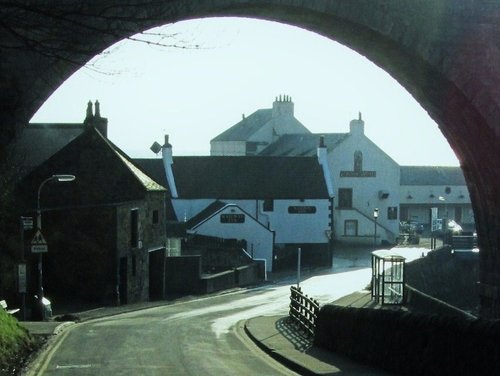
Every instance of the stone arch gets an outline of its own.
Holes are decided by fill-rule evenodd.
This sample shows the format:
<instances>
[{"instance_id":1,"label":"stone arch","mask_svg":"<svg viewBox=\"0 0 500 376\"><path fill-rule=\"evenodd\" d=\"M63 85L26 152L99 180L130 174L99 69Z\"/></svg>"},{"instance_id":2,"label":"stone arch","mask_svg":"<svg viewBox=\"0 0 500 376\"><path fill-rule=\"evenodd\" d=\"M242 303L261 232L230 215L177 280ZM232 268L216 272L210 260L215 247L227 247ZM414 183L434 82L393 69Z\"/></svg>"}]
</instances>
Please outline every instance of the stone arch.
<instances>
[{"instance_id":1,"label":"stone arch","mask_svg":"<svg viewBox=\"0 0 500 376\"><path fill-rule=\"evenodd\" d=\"M357 51L385 70L407 89L437 123L461 162L473 203L481 246L481 292L482 314L486 317L500 317L500 168L483 162L500 160L500 124L500 72L496 66L500 60L500 49L497 42L500 38L500 15L497 2L472 2L468 0L437 1L433 0L392 2L368 0L319 0L298 2L294 0L183 0L161 1L139 0L129 1L105 0L82 2L71 0L62 5L45 4L38 7L36 12L16 9L24 22L31 22L43 29L50 38L39 41L38 34L25 33L36 43L26 46L19 42L12 30L0 27L0 47L3 51L0 63L0 118L2 125L0 149L6 144L58 86L89 59L119 40L152 27L181 20L213 16L243 16L276 21L304 28L337 41ZM57 59L52 56L45 47L58 51Z\"/></svg>"}]
</instances>

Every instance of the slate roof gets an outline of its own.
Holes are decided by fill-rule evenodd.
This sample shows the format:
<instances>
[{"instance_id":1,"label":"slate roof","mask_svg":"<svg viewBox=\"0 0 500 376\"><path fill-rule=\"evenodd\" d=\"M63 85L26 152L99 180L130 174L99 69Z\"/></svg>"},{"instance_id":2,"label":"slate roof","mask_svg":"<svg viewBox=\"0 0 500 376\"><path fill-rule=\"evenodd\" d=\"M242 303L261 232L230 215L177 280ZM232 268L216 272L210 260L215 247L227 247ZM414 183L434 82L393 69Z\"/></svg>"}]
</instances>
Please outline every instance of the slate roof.
<instances>
[{"instance_id":1,"label":"slate roof","mask_svg":"<svg viewBox=\"0 0 500 376\"><path fill-rule=\"evenodd\" d=\"M22 171L28 172L45 161L73 140L77 138L84 130L84 125L81 123L59 123L55 124L35 123L30 123L25 127L20 135L11 146L14 152L15 158L14 162L16 166L23 166Z\"/></svg>"},{"instance_id":2,"label":"slate roof","mask_svg":"<svg viewBox=\"0 0 500 376\"><path fill-rule=\"evenodd\" d=\"M258 131L268 125L273 126L268 123L277 122L275 123L284 122L296 129L305 131L303 132L309 132L305 126L293 116L278 116L273 118L272 113L273 109L260 109L245 118L211 140L211 141L247 141Z\"/></svg>"},{"instance_id":3,"label":"slate roof","mask_svg":"<svg viewBox=\"0 0 500 376\"><path fill-rule=\"evenodd\" d=\"M202 198L225 199L265 199L328 198L327 188L325 183L322 169L318 162L316 157L275 157L253 156L203 156L187 157L174 157L173 171L177 190L180 198L189 199ZM161 159L134 159L135 163L160 184L168 187Z\"/></svg>"},{"instance_id":4,"label":"slate roof","mask_svg":"<svg viewBox=\"0 0 500 376\"><path fill-rule=\"evenodd\" d=\"M163 162L161 158L150 158L146 159L140 158L134 158L133 160L135 165L136 165L148 176L161 185L166 188L169 198L171 195L167 179L166 178L165 171L163 166Z\"/></svg>"},{"instance_id":5,"label":"slate roof","mask_svg":"<svg viewBox=\"0 0 500 376\"><path fill-rule=\"evenodd\" d=\"M450 185L454 186L459 185L467 185L462 171L460 167L429 166L401 166L400 169L401 172L400 177L400 185Z\"/></svg>"},{"instance_id":6,"label":"slate roof","mask_svg":"<svg viewBox=\"0 0 500 376\"><path fill-rule=\"evenodd\" d=\"M315 156L318 148L320 137L324 135L325 145L329 151L330 151L343 141L350 133L330 133L328 134L289 134L283 135L275 142L271 144L260 152L259 155L268 156Z\"/></svg>"},{"instance_id":7,"label":"slate roof","mask_svg":"<svg viewBox=\"0 0 500 376\"><path fill-rule=\"evenodd\" d=\"M44 194L44 199L47 204L53 206L114 204L134 200L142 199L147 191L155 191L164 192L165 188L149 177L130 160L128 156L95 129L90 127L74 140L68 144L39 166L26 177L21 185L21 191L26 190L25 197L33 197L32 193L43 179L54 174L71 174L76 176L76 181L65 184L58 184L57 190L47 190Z\"/></svg>"},{"instance_id":8,"label":"slate roof","mask_svg":"<svg viewBox=\"0 0 500 376\"><path fill-rule=\"evenodd\" d=\"M196 215L194 216L186 222L186 228L191 229L212 216L228 205L227 203L217 200L216 200Z\"/></svg>"}]
</instances>

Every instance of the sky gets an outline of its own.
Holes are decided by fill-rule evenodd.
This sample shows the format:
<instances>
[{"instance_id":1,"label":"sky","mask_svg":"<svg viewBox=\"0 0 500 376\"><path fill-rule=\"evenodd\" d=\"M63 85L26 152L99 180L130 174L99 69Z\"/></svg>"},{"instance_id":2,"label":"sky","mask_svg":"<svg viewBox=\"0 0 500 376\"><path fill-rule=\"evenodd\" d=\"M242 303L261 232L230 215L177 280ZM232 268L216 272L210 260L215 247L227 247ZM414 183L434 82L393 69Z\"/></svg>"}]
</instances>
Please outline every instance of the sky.
<instances>
[{"instance_id":1,"label":"sky","mask_svg":"<svg viewBox=\"0 0 500 376\"><path fill-rule=\"evenodd\" d=\"M294 103L295 117L313 133L344 133L349 131L349 121L357 117L360 111L365 122L365 134L400 165L427 165L458 166L459 162L437 125L405 89L388 74L361 55L329 39L303 29L268 21L240 18L209 18L178 22L151 31L164 33L163 43L179 46L166 47L125 40L109 48L65 81L52 95L32 118L30 122L81 123L85 116L87 101L100 100L102 117L108 117L108 138L132 157L155 157L150 147L155 141L163 144L165 134L169 135L174 155L209 155L211 139L259 109L270 108L277 95L289 95ZM152 35L150 41L158 40Z\"/></svg>"}]
</instances>

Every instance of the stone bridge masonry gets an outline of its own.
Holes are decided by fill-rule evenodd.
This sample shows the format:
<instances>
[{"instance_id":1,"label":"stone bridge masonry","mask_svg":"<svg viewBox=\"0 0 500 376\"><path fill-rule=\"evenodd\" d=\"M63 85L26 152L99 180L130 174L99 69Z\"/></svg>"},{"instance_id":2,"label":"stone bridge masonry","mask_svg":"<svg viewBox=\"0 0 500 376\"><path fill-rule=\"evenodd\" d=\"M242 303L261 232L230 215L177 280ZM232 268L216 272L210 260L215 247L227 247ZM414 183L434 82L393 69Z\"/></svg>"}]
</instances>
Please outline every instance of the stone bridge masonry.
<instances>
[{"instance_id":1,"label":"stone bridge masonry","mask_svg":"<svg viewBox=\"0 0 500 376\"><path fill-rule=\"evenodd\" d=\"M500 98L500 0L244 0L163 0L95 0L37 1L19 0L14 2L0 1L0 122L0 152L10 142L54 90L91 58L115 42L148 28L187 19L216 16L241 16L281 22L313 31L345 45L365 56L390 74L408 90L437 123L460 160L470 191L480 238L481 254L480 292L483 318L500 318Z\"/></svg>"}]
</instances>

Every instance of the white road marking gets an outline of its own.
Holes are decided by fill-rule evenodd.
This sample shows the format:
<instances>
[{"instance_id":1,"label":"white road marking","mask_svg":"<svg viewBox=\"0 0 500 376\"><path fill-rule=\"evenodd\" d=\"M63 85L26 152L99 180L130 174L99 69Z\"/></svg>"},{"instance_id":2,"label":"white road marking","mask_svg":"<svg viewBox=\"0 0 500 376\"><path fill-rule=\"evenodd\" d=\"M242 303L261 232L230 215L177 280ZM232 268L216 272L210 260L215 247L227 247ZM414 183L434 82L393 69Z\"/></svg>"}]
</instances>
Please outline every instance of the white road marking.
<instances>
[{"instance_id":1,"label":"white road marking","mask_svg":"<svg viewBox=\"0 0 500 376\"><path fill-rule=\"evenodd\" d=\"M57 364L56 369L79 369L86 368L90 368L93 366L90 364L82 364L80 365L58 365Z\"/></svg>"}]
</instances>

